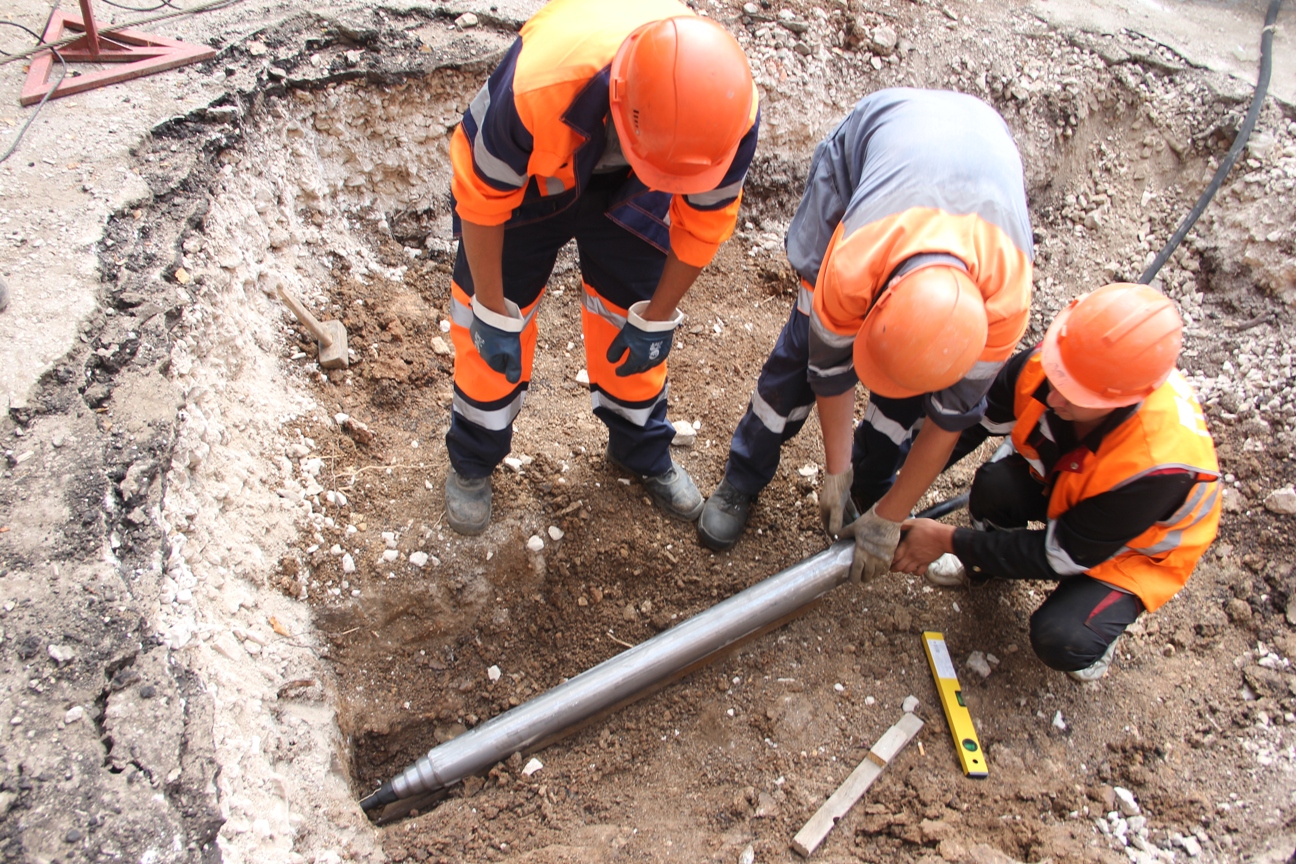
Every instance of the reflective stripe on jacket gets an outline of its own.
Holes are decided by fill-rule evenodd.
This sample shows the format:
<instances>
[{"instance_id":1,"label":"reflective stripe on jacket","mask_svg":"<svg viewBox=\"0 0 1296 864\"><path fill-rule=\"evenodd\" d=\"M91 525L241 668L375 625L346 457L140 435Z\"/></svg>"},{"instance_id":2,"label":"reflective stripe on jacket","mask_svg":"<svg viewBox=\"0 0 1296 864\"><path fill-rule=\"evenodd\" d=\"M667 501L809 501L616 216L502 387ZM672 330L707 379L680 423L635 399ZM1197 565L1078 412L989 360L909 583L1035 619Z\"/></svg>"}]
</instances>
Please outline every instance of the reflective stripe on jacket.
<instances>
[{"instance_id":1,"label":"reflective stripe on jacket","mask_svg":"<svg viewBox=\"0 0 1296 864\"><path fill-rule=\"evenodd\" d=\"M989 326L988 342L980 360L998 363L1009 358L1028 323L1033 245L1020 156L1004 121L993 108L974 97L953 92L896 88L879 91L863 99L829 138L817 146L805 195L788 231L788 258L801 277L816 283L813 318L818 331L851 341L882 288L906 260L921 254L945 254L960 260L985 300ZM824 277L835 250L846 238L870 251L859 258L868 262L865 278L854 284L839 284Z\"/></svg>"},{"instance_id":2,"label":"reflective stripe on jacket","mask_svg":"<svg viewBox=\"0 0 1296 864\"><path fill-rule=\"evenodd\" d=\"M1202 554L1216 536L1222 501L1216 452L1200 406L1189 384L1177 370L1138 406L1137 410L1125 421L1104 436L1096 454L1081 448L1066 455L1047 473L1037 450L1029 443L1035 430L1051 438L1044 415L1048 407L1033 396L1046 378L1037 350L1023 367L1015 388L1016 423L1011 434L1014 446L1046 484L1051 484L1048 512L1050 525L1048 545L1052 545L1052 527L1057 518L1080 502L1160 471L1180 471L1195 475L1198 481L1178 511L1131 540L1109 560L1083 571L1092 577L1137 595L1150 612L1161 606L1183 587Z\"/></svg>"},{"instance_id":3,"label":"reflective stripe on jacket","mask_svg":"<svg viewBox=\"0 0 1296 864\"><path fill-rule=\"evenodd\" d=\"M472 102L451 142L456 229L460 218L481 225L517 225L542 219L571 205L588 183L616 130L610 120L609 73L611 61L626 36L645 23L694 13L676 0L636 0L630 3L601 0L552 0L523 26L519 37ZM750 126L729 169L714 191L682 196L651 190L631 174L607 214L611 219L665 252L672 251L684 263L701 267L709 263L719 245L732 234L741 197L742 183L755 151L759 121L757 98L753 98Z\"/></svg>"}]
</instances>

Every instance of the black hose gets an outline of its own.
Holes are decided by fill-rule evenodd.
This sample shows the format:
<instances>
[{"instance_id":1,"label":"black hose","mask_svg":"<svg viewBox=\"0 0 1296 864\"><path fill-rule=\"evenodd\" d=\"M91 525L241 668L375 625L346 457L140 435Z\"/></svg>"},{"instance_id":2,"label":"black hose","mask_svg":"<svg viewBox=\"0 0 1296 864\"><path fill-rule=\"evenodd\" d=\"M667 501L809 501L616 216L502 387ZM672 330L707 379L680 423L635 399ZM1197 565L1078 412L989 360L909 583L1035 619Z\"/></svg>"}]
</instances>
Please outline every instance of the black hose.
<instances>
[{"instance_id":1,"label":"black hose","mask_svg":"<svg viewBox=\"0 0 1296 864\"><path fill-rule=\"evenodd\" d=\"M967 505L970 495L969 491L937 503L918 513L914 518L936 519L960 509Z\"/></svg>"},{"instance_id":2,"label":"black hose","mask_svg":"<svg viewBox=\"0 0 1296 864\"><path fill-rule=\"evenodd\" d=\"M360 801L360 805L365 812L369 811L385 805L393 803L399 800L399 796L395 793L390 782L386 782L378 790Z\"/></svg>"},{"instance_id":3,"label":"black hose","mask_svg":"<svg viewBox=\"0 0 1296 864\"><path fill-rule=\"evenodd\" d=\"M1160 270L1198 220L1222 184L1225 177L1230 171L1246 144L1259 116L1270 80L1272 67L1272 44L1277 16L1283 0L1271 0L1262 30L1260 68L1254 96L1246 116L1233 143L1212 179L1192 209L1156 257L1139 278L1139 283L1150 284Z\"/></svg>"}]
</instances>

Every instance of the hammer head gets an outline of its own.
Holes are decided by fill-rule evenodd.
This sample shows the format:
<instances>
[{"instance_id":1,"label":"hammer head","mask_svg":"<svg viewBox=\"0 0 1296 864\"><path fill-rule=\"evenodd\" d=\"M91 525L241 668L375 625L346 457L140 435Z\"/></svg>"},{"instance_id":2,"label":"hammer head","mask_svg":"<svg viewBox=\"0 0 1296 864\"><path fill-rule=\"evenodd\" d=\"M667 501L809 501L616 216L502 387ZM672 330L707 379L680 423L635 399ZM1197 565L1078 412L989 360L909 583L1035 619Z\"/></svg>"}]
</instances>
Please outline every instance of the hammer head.
<instances>
[{"instance_id":1,"label":"hammer head","mask_svg":"<svg viewBox=\"0 0 1296 864\"><path fill-rule=\"evenodd\" d=\"M322 339L318 344L318 363L322 369L346 369L349 365L349 361L346 328L340 320L329 320L320 323L330 338L327 345Z\"/></svg>"}]
</instances>

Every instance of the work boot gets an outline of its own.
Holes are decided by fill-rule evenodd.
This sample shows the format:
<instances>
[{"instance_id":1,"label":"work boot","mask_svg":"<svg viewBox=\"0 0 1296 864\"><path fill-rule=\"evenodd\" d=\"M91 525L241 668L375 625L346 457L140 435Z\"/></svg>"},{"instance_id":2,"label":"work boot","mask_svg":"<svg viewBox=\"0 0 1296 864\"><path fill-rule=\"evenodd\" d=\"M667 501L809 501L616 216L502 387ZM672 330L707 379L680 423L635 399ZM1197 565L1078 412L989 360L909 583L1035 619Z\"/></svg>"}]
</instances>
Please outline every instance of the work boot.
<instances>
[{"instance_id":1,"label":"work boot","mask_svg":"<svg viewBox=\"0 0 1296 864\"><path fill-rule=\"evenodd\" d=\"M715 551L723 551L732 547L741 535L749 516L754 497L737 490L726 477L706 502L698 521L697 528L700 542L706 547Z\"/></svg>"},{"instance_id":2,"label":"work boot","mask_svg":"<svg viewBox=\"0 0 1296 864\"><path fill-rule=\"evenodd\" d=\"M1103 655L1096 661L1088 667L1079 670L1069 671L1066 674L1075 680L1081 682L1096 681L1104 677L1108 670L1114 657L1116 647L1119 637L1107 647Z\"/></svg>"},{"instance_id":3,"label":"work boot","mask_svg":"<svg viewBox=\"0 0 1296 864\"><path fill-rule=\"evenodd\" d=\"M654 476L639 475L620 463L613 455L609 446L605 454L606 460L611 464L639 478L654 501L667 515L678 520L691 522L697 519L704 506L704 500L685 468L672 459L670 469L662 474Z\"/></svg>"},{"instance_id":4,"label":"work boot","mask_svg":"<svg viewBox=\"0 0 1296 864\"><path fill-rule=\"evenodd\" d=\"M450 467L446 481L446 512L447 522L452 529L461 535L477 535L482 533L489 524L491 513L492 489L489 477L470 479L463 478Z\"/></svg>"},{"instance_id":5,"label":"work boot","mask_svg":"<svg viewBox=\"0 0 1296 864\"><path fill-rule=\"evenodd\" d=\"M930 584L944 588L969 588L969 580L964 567L960 559L951 553L945 553L928 565L924 576Z\"/></svg>"}]
</instances>

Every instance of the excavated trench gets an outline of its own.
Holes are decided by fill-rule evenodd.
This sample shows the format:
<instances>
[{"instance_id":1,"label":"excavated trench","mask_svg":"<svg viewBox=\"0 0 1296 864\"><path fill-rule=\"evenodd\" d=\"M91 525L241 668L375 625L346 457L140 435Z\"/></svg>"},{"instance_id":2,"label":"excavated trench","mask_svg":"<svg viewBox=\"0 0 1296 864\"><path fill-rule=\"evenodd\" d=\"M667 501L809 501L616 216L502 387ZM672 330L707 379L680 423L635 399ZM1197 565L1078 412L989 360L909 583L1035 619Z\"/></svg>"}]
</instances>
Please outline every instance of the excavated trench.
<instances>
[{"instance_id":1,"label":"excavated trench","mask_svg":"<svg viewBox=\"0 0 1296 864\"><path fill-rule=\"evenodd\" d=\"M194 667L218 691L215 737L226 785L256 810L275 776L310 785L304 764L324 753L328 771L315 794L330 805L367 793L433 747L820 549L812 500L818 451L814 423L789 447L780 478L763 498L742 547L718 557L697 546L691 529L659 516L638 486L603 461L604 431L589 411L580 334L578 269L571 248L563 251L542 307L536 369L510 459L495 475L494 519L485 536L461 539L443 525L442 492L453 361L448 332L450 267L448 136L481 82L484 65L457 65L426 74L269 86L238 110L218 108L160 129L140 157L159 194L149 218L127 213L115 222L102 255L112 268L157 273L181 303L169 311L170 375L186 396L160 517L169 551L155 628L172 648L194 647ZM1196 104L1215 108L1215 138L1187 125L1202 116L1158 115L1156 83L1123 80L1099 64L1084 67L1095 90L1068 89L1053 97L1022 98L1003 87L991 95L1021 141L1037 231L1037 304L1029 340L1070 296L1099 279L1132 278L1178 217L1238 110L1202 88ZM821 109L798 128L793 107L782 97L769 104L770 141L753 166L739 230L684 303L689 317L672 354L672 417L695 425L697 442L676 452L706 493L719 481L730 431L791 302L795 281L782 258L781 235L797 201L813 141L829 128L835 111ZM1220 244L1181 252L1164 283L1192 320L1269 314L1270 302ZM932 599L909 589L832 599L793 638L824 630L836 657L886 649ZM698 715L730 679L781 666L782 635L756 643L726 665L721 678L708 671L625 712L617 736L650 743ZM320 319L340 319L349 331L349 369L319 371L313 342L273 295L278 285L298 294ZM611 744L597 725L563 752L591 769L565 775L564 795L580 797L577 781L626 771L635 746ZM862 702L843 709L830 690L800 723L802 736L831 741L840 729L808 718L841 710L845 729L874 717ZM1190 319L1189 369L1211 380L1230 352ZM875 669L853 666L879 698L899 702L917 680L871 683ZM751 707L751 724L767 736L783 721ZM510 33L483 31L476 53L507 43ZM955 491L969 474L955 471L932 496ZM872 606L878 627L858 625L860 602ZM252 758L231 774L255 735Z\"/></svg>"}]
</instances>

